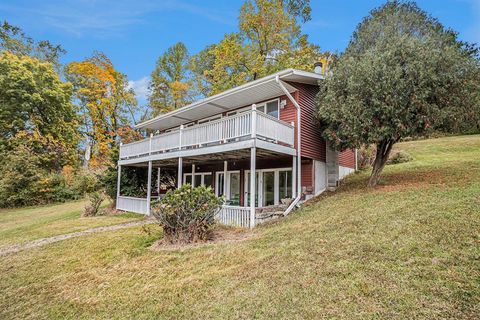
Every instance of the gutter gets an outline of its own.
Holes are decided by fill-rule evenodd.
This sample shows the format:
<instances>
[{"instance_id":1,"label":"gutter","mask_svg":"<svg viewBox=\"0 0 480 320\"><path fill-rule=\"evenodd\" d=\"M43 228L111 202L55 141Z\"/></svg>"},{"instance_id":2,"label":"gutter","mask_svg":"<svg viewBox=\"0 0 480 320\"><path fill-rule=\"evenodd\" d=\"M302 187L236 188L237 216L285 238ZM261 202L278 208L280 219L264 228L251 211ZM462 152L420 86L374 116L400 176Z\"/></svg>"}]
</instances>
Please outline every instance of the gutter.
<instances>
[{"instance_id":1,"label":"gutter","mask_svg":"<svg viewBox=\"0 0 480 320\"><path fill-rule=\"evenodd\" d=\"M279 77L279 74L275 78L276 83L278 84L281 89L292 103L293 103L297 110L297 127L296 125L297 131L297 186L296 190L297 192L297 196L287 209L284 211L284 216L288 215L293 209L299 201L301 197L301 138L301 108L297 101L293 97L290 93L285 87Z\"/></svg>"},{"instance_id":2,"label":"gutter","mask_svg":"<svg viewBox=\"0 0 480 320\"><path fill-rule=\"evenodd\" d=\"M305 71L293 69L286 69L274 74L249 82L239 86L209 97L199 100L188 105L183 107L158 116L149 120L144 121L135 125L134 128L137 129L142 129L149 125L158 121L178 114L188 110L194 109L199 106L205 104L216 101L216 100L244 90L252 88L256 86L272 80L278 81L277 79L287 76L292 75L314 78L318 80L323 79L321 75Z\"/></svg>"}]
</instances>

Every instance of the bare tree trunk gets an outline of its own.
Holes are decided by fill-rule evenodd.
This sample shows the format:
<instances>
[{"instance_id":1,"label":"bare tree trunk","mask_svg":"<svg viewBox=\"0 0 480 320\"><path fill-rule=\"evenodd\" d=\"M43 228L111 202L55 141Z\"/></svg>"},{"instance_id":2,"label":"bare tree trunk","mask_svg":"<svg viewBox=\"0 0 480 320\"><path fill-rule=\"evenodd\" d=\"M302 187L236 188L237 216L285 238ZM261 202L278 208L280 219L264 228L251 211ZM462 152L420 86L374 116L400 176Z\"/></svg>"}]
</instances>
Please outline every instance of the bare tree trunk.
<instances>
[{"instance_id":1,"label":"bare tree trunk","mask_svg":"<svg viewBox=\"0 0 480 320\"><path fill-rule=\"evenodd\" d=\"M379 143L376 147L377 147L375 160L373 166L372 172L368 183L368 187L374 187L377 185L380 178L380 175L385 166L393 146L396 141L392 139L386 139Z\"/></svg>"}]
</instances>

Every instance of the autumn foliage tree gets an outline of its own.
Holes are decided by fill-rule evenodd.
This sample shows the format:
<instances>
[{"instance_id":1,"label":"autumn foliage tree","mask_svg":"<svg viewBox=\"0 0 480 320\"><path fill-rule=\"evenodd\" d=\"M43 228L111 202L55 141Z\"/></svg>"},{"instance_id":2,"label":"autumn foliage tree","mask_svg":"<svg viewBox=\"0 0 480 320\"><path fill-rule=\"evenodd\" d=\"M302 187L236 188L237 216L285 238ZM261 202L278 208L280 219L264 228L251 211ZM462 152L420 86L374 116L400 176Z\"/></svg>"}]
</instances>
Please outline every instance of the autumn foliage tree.
<instances>
[{"instance_id":1,"label":"autumn foliage tree","mask_svg":"<svg viewBox=\"0 0 480 320\"><path fill-rule=\"evenodd\" d=\"M4 50L0 55L0 207L44 203L56 198L60 193L66 193L63 189L56 193L52 190L60 186L55 177L66 166L75 166L77 162L77 155L76 148L79 140L78 127L78 120L74 106L71 102L72 90L71 84L62 82L51 63L24 55L18 55Z\"/></svg>"},{"instance_id":2,"label":"autumn foliage tree","mask_svg":"<svg viewBox=\"0 0 480 320\"><path fill-rule=\"evenodd\" d=\"M100 52L95 52L93 56L83 61L70 63L66 68L67 78L73 83L75 91L75 96L81 110L82 124L83 130L88 138L88 143L93 146L92 165L101 165L108 161L110 157L109 153L111 149L118 141L118 130L122 127L129 124L134 120L137 103L133 90L129 88L126 76L115 69L109 58Z\"/></svg>"},{"instance_id":3,"label":"autumn foliage tree","mask_svg":"<svg viewBox=\"0 0 480 320\"><path fill-rule=\"evenodd\" d=\"M185 105L191 100L193 93L192 83L190 75L189 64L189 56L188 51L184 44L179 42L166 50L158 59L155 69L151 75L149 103L154 115L171 111Z\"/></svg>"},{"instance_id":4,"label":"autumn foliage tree","mask_svg":"<svg viewBox=\"0 0 480 320\"><path fill-rule=\"evenodd\" d=\"M472 116L480 114L479 105L480 80L478 52L474 46L458 41L456 33L443 27L439 22L410 2L389 1L384 5L372 11L358 26L345 52L334 65L326 80L322 82L317 101L319 118L323 128L323 137L336 149L356 148L363 144L374 144L376 148L376 155L368 186L376 186L394 144L404 137L417 137L427 135L435 130L452 132L460 123L471 120Z\"/></svg>"},{"instance_id":5,"label":"autumn foliage tree","mask_svg":"<svg viewBox=\"0 0 480 320\"><path fill-rule=\"evenodd\" d=\"M193 58L193 71L197 82L202 84L202 92L207 92L211 95L259 78L286 68L296 68L306 70L310 70L320 54L319 47L310 43L306 35L301 33L301 24L310 19L310 6L308 0L291 0L287 1L275 0L248 0L242 5L239 17L239 32L227 34L218 44L211 45L198 54L202 58L206 59L207 63L200 63L199 59Z\"/></svg>"},{"instance_id":6,"label":"autumn foliage tree","mask_svg":"<svg viewBox=\"0 0 480 320\"><path fill-rule=\"evenodd\" d=\"M0 148L6 152L17 148L19 144L30 142L44 157L52 156L48 166L61 165L75 162L76 146L79 140L78 127L78 119L75 108L71 102L72 90L71 84L62 82L51 64L28 56L18 56L5 50L0 56ZM57 145L56 150L51 150L50 146ZM52 151L51 155L48 150Z\"/></svg>"},{"instance_id":7,"label":"autumn foliage tree","mask_svg":"<svg viewBox=\"0 0 480 320\"><path fill-rule=\"evenodd\" d=\"M0 51L4 51L9 52L18 56L29 56L38 59L42 61L49 62L58 70L60 69L59 57L67 52L59 45L55 45L46 40L37 41L25 34L21 28L10 24L6 21L2 22L0 25Z\"/></svg>"}]
</instances>

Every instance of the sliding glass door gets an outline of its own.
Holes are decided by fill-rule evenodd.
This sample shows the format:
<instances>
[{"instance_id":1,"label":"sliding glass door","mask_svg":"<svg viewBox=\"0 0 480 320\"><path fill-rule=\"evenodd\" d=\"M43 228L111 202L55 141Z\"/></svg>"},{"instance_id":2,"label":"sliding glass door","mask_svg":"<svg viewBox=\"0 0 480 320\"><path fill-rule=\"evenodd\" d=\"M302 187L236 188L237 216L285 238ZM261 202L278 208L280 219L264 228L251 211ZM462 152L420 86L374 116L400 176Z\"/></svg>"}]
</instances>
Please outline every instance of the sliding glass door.
<instances>
[{"instance_id":1,"label":"sliding glass door","mask_svg":"<svg viewBox=\"0 0 480 320\"><path fill-rule=\"evenodd\" d=\"M266 169L258 170L256 174L256 200L255 205L258 207L270 206L280 204L281 199L292 198L292 172L291 168L284 168L282 169ZM244 206L250 206L250 171L245 171L245 197Z\"/></svg>"},{"instance_id":2,"label":"sliding glass door","mask_svg":"<svg viewBox=\"0 0 480 320\"><path fill-rule=\"evenodd\" d=\"M227 174L226 184L227 188L227 192L225 196L228 204L237 206L240 205L240 171L228 171ZM225 181L223 172L216 172L216 179L215 190L217 196L224 196L224 185Z\"/></svg>"},{"instance_id":3,"label":"sliding glass door","mask_svg":"<svg viewBox=\"0 0 480 320\"><path fill-rule=\"evenodd\" d=\"M276 204L275 203L275 172L273 171L266 171L264 172L263 173L263 178L261 182L262 184L262 206L267 206Z\"/></svg>"}]
</instances>

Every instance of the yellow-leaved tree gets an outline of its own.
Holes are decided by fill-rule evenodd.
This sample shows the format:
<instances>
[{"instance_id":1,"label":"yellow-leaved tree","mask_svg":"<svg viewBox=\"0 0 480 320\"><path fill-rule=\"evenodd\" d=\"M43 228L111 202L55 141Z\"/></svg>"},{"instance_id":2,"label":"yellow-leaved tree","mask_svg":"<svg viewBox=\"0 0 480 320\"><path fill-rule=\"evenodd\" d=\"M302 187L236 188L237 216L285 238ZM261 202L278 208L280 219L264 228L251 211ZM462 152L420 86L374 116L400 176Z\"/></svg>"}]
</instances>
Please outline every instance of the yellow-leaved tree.
<instances>
[{"instance_id":1,"label":"yellow-leaved tree","mask_svg":"<svg viewBox=\"0 0 480 320\"><path fill-rule=\"evenodd\" d=\"M112 148L118 141L118 130L135 122L135 115L137 108L137 103L133 89L129 87L126 75L116 70L108 57L102 53L96 51L91 57L82 61L69 63L66 68L67 79L74 85L76 101L80 105L83 129L88 141L92 147L91 166L97 166L102 165L109 161Z\"/></svg>"}]
</instances>

